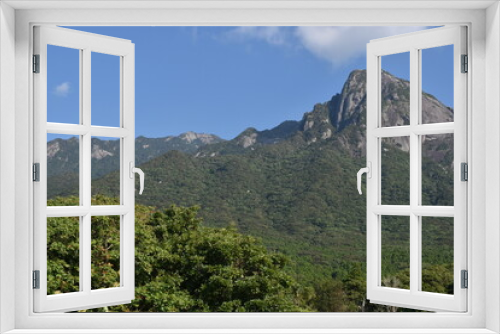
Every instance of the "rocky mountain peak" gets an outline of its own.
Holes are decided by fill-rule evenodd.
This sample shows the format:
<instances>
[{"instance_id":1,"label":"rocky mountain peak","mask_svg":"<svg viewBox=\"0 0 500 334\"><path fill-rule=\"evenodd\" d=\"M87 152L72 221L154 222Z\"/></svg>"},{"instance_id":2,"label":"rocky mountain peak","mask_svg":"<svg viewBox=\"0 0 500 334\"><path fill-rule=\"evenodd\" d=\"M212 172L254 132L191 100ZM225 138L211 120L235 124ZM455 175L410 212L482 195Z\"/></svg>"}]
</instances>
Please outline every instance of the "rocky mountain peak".
<instances>
[{"instance_id":1,"label":"rocky mountain peak","mask_svg":"<svg viewBox=\"0 0 500 334\"><path fill-rule=\"evenodd\" d=\"M340 130L353 123L357 123L360 119L360 117L366 109L366 70L354 70L349 75L344 85L341 93L334 96L330 102L330 117L334 126L339 130Z\"/></svg>"},{"instance_id":2,"label":"rocky mountain peak","mask_svg":"<svg viewBox=\"0 0 500 334\"><path fill-rule=\"evenodd\" d=\"M312 110L305 113L300 121L286 121L275 127L268 130L259 131L254 128L247 128L234 139L219 145L212 145L202 148L196 155L202 157L213 155L243 153L247 149L253 150L260 145L275 144L287 140L294 141L294 145L300 145L300 143L311 144L334 138L338 144L352 154L362 157L366 152L366 70L354 70L349 75L340 93L336 94L327 102L315 104ZM409 99L410 85L408 81L397 77L384 70L381 77L382 87L382 121L384 126L397 126L409 124ZM453 120L453 110L447 107L433 96L423 92L422 97L422 118L424 123L448 122ZM409 145L404 138L396 138L395 144L402 150L407 150Z\"/></svg>"},{"instance_id":3,"label":"rocky mountain peak","mask_svg":"<svg viewBox=\"0 0 500 334\"><path fill-rule=\"evenodd\" d=\"M196 141L199 141L201 145L202 144L204 145L212 143L221 141L221 138L215 135L211 134L201 133L197 133L190 131L184 133L180 134L178 138L185 141L190 144Z\"/></svg>"},{"instance_id":4,"label":"rocky mountain peak","mask_svg":"<svg viewBox=\"0 0 500 334\"><path fill-rule=\"evenodd\" d=\"M317 140L330 138L335 130L332 124L330 116L330 101L325 103L319 103L315 105L312 111L304 114L302 121L302 129L301 129L305 139L308 144L316 142Z\"/></svg>"},{"instance_id":5,"label":"rocky mountain peak","mask_svg":"<svg viewBox=\"0 0 500 334\"><path fill-rule=\"evenodd\" d=\"M330 117L334 126L339 133L339 141L351 152L356 151L363 155L366 148L366 70L356 70L351 72L340 94L335 95L329 103L330 109ZM381 91L382 113L381 118L382 126L396 126L409 125L410 111L410 81L397 77L386 71L382 71L381 78ZM428 93L422 92L422 123L436 123L453 121L453 110ZM410 148L406 138L394 138L396 145L404 151Z\"/></svg>"},{"instance_id":6,"label":"rocky mountain peak","mask_svg":"<svg viewBox=\"0 0 500 334\"><path fill-rule=\"evenodd\" d=\"M246 148L252 146L257 142L258 132L255 128L251 127L250 127L245 130L239 135L235 138L236 143L244 148Z\"/></svg>"},{"instance_id":7,"label":"rocky mountain peak","mask_svg":"<svg viewBox=\"0 0 500 334\"><path fill-rule=\"evenodd\" d=\"M60 141L52 141L47 144L47 156L48 158L52 158L59 152L61 148Z\"/></svg>"},{"instance_id":8,"label":"rocky mountain peak","mask_svg":"<svg viewBox=\"0 0 500 334\"><path fill-rule=\"evenodd\" d=\"M67 147L78 147L79 139L76 137L72 137L66 140L58 138L54 139L47 143L47 156L48 158L52 158L56 156L60 151L63 151L67 149Z\"/></svg>"}]
</instances>

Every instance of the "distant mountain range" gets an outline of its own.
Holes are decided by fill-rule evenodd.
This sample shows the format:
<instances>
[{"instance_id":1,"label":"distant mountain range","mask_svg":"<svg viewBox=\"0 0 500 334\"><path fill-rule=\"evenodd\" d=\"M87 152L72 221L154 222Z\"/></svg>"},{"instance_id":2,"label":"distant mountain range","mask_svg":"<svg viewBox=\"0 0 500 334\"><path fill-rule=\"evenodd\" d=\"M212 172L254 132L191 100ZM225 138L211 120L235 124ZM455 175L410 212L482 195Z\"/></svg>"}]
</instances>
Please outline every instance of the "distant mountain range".
<instances>
[{"instance_id":1,"label":"distant mountain range","mask_svg":"<svg viewBox=\"0 0 500 334\"><path fill-rule=\"evenodd\" d=\"M356 171L365 165L366 147L366 71L356 70L351 72L341 92L326 102L317 104L298 121L288 120L269 130L246 129L232 140L224 140L214 135L189 132L176 137L154 138L139 137L136 141L136 162L146 174L145 194L135 197L139 203L161 207L173 205L200 206L200 214L207 224L214 226L234 225L243 232L262 237L268 247L286 253L295 259L297 278L310 282L317 276L326 277L335 273L341 261L365 261L365 197L356 193ZM452 164L453 160L453 136L437 136L423 137L423 201L431 205L451 205L453 198ZM401 204L409 198L409 138L390 138L383 143L382 162L382 193L384 204ZM77 172L78 143L76 139L63 140L58 139L48 143L49 197L76 195L78 180ZM92 139L92 177L99 180L92 189L94 194L116 195L119 183L118 164L118 142ZM399 125L407 124L409 119L409 83L383 71L382 76L382 124ZM453 110L440 102L434 96L424 93L422 97L423 123L453 121Z\"/></svg>"},{"instance_id":2,"label":"distant mountain range","mask_svg":"<svg viewBox=\"0 0 500 334\"><path fill-rule=\"evenodd\" d=\"M47 152L48 198L59 196L65 196L78 193L79 147L79 140L75 137L66 140L58 138L47 143ZM148 138L141 136L136 138L136 165L140 165L171 150L177 150L186 153L196 153L198 149L205 145L220 143L224 140L215 135L190 132L186 132L178 136L169 136L161 138ZM91 142L92 146L91 153L91 173L92 179L97 179L111 172L119 169L120 153L120 144L119 140L102 140L98 138L92 138Z\"/></svg>"},{"instance_id":3,"label":"distant mountain range","mask_svg":"<svg viewBox=\"0 0 500 334\"><path fill-rule=\"evenodd\" d=\"M171 150L176 150L188 153L195 153L201 147L205 145L223 142L224 140L215 135L190 132L186 132L178 136L169 136L161 138L148 138L141 136L136 138L136 164L139 165ZM60 175L61 174L78 172L79 146L79 141L75 136L67 140L61 139L55 139L47 143L47 150L48 176ZM119 164L120 145L119 140L102 140L98 138L92 138L92 146L91 155L93 163L92 174L92 178L97 178L119 168Z\"/></svg>"}]
</instances>

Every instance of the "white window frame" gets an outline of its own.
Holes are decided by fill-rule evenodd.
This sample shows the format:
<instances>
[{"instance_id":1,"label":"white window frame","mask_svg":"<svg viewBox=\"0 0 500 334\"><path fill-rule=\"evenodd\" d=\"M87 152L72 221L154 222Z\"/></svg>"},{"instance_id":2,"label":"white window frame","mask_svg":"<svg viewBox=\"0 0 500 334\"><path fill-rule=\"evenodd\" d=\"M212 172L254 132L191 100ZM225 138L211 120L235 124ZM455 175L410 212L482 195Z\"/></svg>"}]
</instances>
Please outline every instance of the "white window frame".
<instances>
[{"instance_id":1,"label":"white window frame","mask_svg":"<svg viewBox=\"0 0 500 334\"><path fill-rule=\"evenodd\" d=\"M467 310L467 290L461 287L461 270L467 270L467 182L461 180L461 163L467 163L467 77L470 73L462 73L461 56L467 54L466 26L448 26L374 40L367 45L367 164L370 169L367 181L367 297L372 303L434 311L450 311L463 312ZM426 292L422 290L422 217L453 217L453 232L454 294L446 294ZM453 122L426 124L422 124L422 50L447 45L453 45L453 55L451 59L453 63L454 117ZM422 156L421 136L428 134L453 134L453 144L454 170L453 174L454 192L454 206L438 206L422 205ZM410 89L409 116L411 124L404 126L383 126L380 95L382 90L382 83L381 79L383 56L405 53L409 53ZM382 227L384 218L391 215L408 218L409 228L409 258L410 284L409 289L386 287L381 285L382 251ZM410 146L409 155L409 203L405 205L386 205L382 202L381 161L382 140L387 137L408 137Z\"/></svg>"},{"instance_id":2,"label":"white window frame","mask_svg":"<svg viewBox=\"0 0 500 334\"><path fill-rule=\"evenodd\" d=\"M34 53L39 56L39 72L33 75L34 91L34 162L39 164L39 181L33 184L34 212L33 230L34 234L34 270L39 270L39 288L34 290L34 312L72 311L106 306L130 303L135 295L135 260L134 256L135 224L134 168L135 158L134 44L127 40L56 27L36 26L34 30ZM47 217L79 217L79 258L80 262L79 291L52 295L47 295ZM48 44L78 50L79 57L80 85L79 120L78 124L47 122L47 72ZM48 133L74 135L79 137L79 206L47 206L47 137ZM91 216L113 216L120 216L119 238L120 252L120 286L91 290ZM100 126L93 125L91 107L92 61L92 55L95 52L119 57L120 76L118 82L120 95L118 127ZM91 136L115 137L120 141L120 163L119 205L91 205Z\"/></svg>"},{"instance_id":3,"label":"white window frame","mask_svg":"<svg viewBox=\"0 0 500 334\"><path fill-rule=\"evenodd\" d=\"M53 332L76 333L76 329L88 329L87 333L126 332L139 333L155 329L159 332L212 333L254 332L267 333L341 333L489 333L500 332L500 268L499 257L500 231L498 224L500 217L500 176L498 170L500 159L499 113L500 105L500 17L497 1L400 1L396 2L374 1L369 3L361 1L298 1L241 2L181 2L83 1L78 3L41 1L7 1L0 4L0 92L2 96L0 104L0 294L0 331L15 329L12 333L42 333L44 328ZM121 314L34 314L32 304L30 246L32 242L32 185L30 178L32 147L32 77L29 72L31 63L32 27L36 24L81 25L371 25L397 25L403 23L409 25L465 24L469 27L470 59L468 131L471 135L468 143L470 155L469 211L469 255L470 287L468 291L469 309L467 313L403 314ZM9 135L16 135L13 146ZM10 198L15 188L15 199ZM18 8L15 12L10 6Z\"/></svg>"}]
</instances>

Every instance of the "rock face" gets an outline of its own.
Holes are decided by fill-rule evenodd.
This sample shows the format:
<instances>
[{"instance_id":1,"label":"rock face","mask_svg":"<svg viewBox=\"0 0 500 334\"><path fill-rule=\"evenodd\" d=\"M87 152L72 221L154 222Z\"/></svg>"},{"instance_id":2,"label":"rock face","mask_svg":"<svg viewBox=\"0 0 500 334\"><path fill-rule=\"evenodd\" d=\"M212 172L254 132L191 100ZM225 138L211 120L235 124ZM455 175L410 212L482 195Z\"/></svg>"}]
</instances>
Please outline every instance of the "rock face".
<instances>
[{"instance_id":1,"label":"rock face","mask_svg":"<svg viewBox=\"0 0 500 334\"><path fill-rule=\"evenodd\" d=\"M200 146L222 141L220 137L210 134L201 133L197 133L190 131L187 132L182 134L177 137L189 144L194 144L198 146L199 147Z\"/></svg>"},{"instance_id":2,"label":"rock face","mask_svg":"<svg viewBox=\"0 0 500 334\"><path fill-rule=\"evenodd\" d=\"M364 153L366 149L366 71L356 70L351 73L345 84L341 94L334 96L330 102L333 106L331 110L331 119L345 146L350 149L353 145ZM382 126L402 126L410 124L410 85L408 81L396 77L385 71L382 74L382 105L381 122ZM422 93L422 120L423 124L432 123L449 122L453 121L453 110L442 103L430 94ZM404 151L409 151L409 138L392 138L387 140Z\"/></svg>"},{"instance_id":3,"label":"rock face","mask_svg":"<svg viewBox=\"0 0 500 334\"><path fill-rule=\"evenodd\" d=\"M100 146L96 144L97 145L93 145L92 150L91 157L94 159L100 160L108 156L114 156L114 154L101 148Z\"/></svg>"},{"instance_id":4,"label":"rock face","mask_svg":"<svg viewBox=\"0 0 500 334\"><path fill-rule=\"evenodd\" d=\"M384 71L382 74L381 82L382 98L382 104L381 125L385 127L394 126L410 125L410 85L408 81L397 78Z\"/></svg>"},{"instance_id":5,"label":"rock face","mask_svg":"<svg viewBox=\"0 0 500 334\"><path fill-rule=\"evenodd\" d=\"M366 112L366 71L362 70L356 70L351 72L340 94L335 95L329 103L330 116L332 124L339 131L352 124L356 124L359 125L365 119L364 115Z\"/></svg>"},{"instance_id":6,"label":"rock face","mask_svg":"<svg viewBox=\"0 0 500 334\"><path fill-rule=\"evenodd\" d=\"M247 148L253 145L257 142L258 132L255 128L248 128L244 131L233 140L236 141L237 145L244 147L242 148Z\"/></svg>"},{"instance_id":7,"label":"rock face","mask_svg":"<svg viewBox=\"0 0 500 334\"><path fill-rule=\"evenodd\" d=\"M60 150L61 149L60 140L55 140L57 141L51 141L47 146L47 158L53 158Z\"/></svg>"},{"instance_id":8,"label":"rock face","mask_svg":"<svg viewBox=\"0 0 500 334\"><path fill-rule=\"evenodd\" d=\"M49 176L54 175L60 175L77 170L78 170L79 152L79 139L76 137L72 137L66 140L62 139L55 139L47 143L47 172Z\"/></svg>"}]
</instances>

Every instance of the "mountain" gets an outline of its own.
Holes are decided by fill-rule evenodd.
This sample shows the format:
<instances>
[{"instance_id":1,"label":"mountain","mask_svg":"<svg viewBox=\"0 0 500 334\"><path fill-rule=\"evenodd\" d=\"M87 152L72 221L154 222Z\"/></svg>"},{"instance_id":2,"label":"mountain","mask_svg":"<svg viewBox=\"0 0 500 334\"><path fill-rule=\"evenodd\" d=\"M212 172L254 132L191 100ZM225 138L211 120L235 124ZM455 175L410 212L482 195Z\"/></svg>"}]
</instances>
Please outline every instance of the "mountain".
<instances>
[{"instance_id":1,"label":"mountain","mask_svg":"<svg viewBox=\"0 0 500 334\"><path fill-rule=\"evenodd\" d=\"M366 225L365 198L356 192L356 171L365 165L366 143L366 72L357 70L351 73L341 92L326 102L317 104L298 121L285 121L273 129L260 131L250 127L232 140L202 146L194 154L172 150L141 165L146 175L146 184L144 194L135 198L139 203L161 207L168 207L173 204L183 206L200 206L200 214L209 226L235 225L242 232L262 238L268 248L285 253L294 259L295 267L289 269L301 281L311 282L318 278L340 274L344 263L364 262L365 256ZM452 134L423 137L422 201L429 205L451 205L453 200L453 175L451 167L453 161ZM382 143L382 199L384 204L406 204L409 191L409 146L407 138L390 138ZM409 118L409 83L384 71L382 77L383 121L402 126ZM453 111L432 96L423 93L423 122L453 120ZM109 195L116 193L119 177L118 172L113 172L100 179L92 193ZM385 272L393 273L402 268L402 264ZM433 263L446 263L446 259L437 257Z\"/></svg>"},{"instance_id":2,"label":"mountain","mask_svg":"<svg viewBox=\"0 0 500 334\"><path fill-rule=\"evenodd\" d=\"M187 153L194 153L202 146L225 141L216 135L191 132L187 132L177 136L169 136L161 138L148 138L141 136L136 138L136 164L139 165L153 158L161 155L171 150L176 150ZM58 138L47 142L47 154L48 176L58 175L70 172L76 172L78 169L79 153L79 141L75 136L67 140ZM120 146L119 140L102 140L98 138L92 138L91 143L92 146L91 153L92 160L96 162L96 167L103 167L92 170L92 178L97 178L106 174L113 170L118 169Z\"/></svg>"},{"instance_id":3,"label":"mountain","mask_svg":"<svg viewBox=\"0 0 500 334\"><path fill-rule=\"evenodd\" d=\"M269 130L259 131L253 128L248 128L235 138L231 140L208 146L203 147L196 153L196 157L203 157L230 154L243 154L247 151L254 150L258 147L278 143L286 140L293 142L295 146L308 145L334 137L340 146L348 151L352 156L361 157L366 156L366 70L354 70L350 74L343 87L341 93L336 94L327 102L314 105L313 110L304 114L302 121L285 121L276 127ZM409 125L409 82L392 75L384 70L382 74L382 125L387 126L394 126ZM423 124L453 121L453 110L442 103L432 95L424 92L422 96L422 120ZM409 151L409 138L395 138L387 139L392 144L397 146L404 151ZM432 144L427 143L428 150L432 151L441 144L441 139ZM443 138L446 142L446 146L453 145L451 140ZM432 136L423 139L431 141L438 137Z\"/></svg>"},{"instance_id":4,"label":"mountain","mask_svg":"<svg viewBox=\"0 0 500 334\"><path fill-rule=\"evenodd\" d=\"M63 196L78 193L79 147L79 141L76 136L66 140L60 138L52 140L47 143L47 164L48 186L48 197ZM177 136L169 136L161 138L148 138L141 136L136 138L135 152L136 158L136 166L162 155L171 150L176 150L187 153L193 153L205 145L223 142L224 140L217 136L212 134L208 134L191 132L187 132ZM120 144L119 140L104 140L97 138L91 138L91 173L92 179L97 179L111 172L119 169L120 151Z\"/></svg>"},{"instance_id":5,"label":"mountain","mask_svg":"<svg viewBox=\"0 0 500 334\"><path fill-rule=\"evenodd\" d=\"M339 141L339 145L355 156L366 156L366 70L353 70L343 86L342 92L335 95L328 102L315 104L312 111L305 113L301 121L288 120L271 129L260 131L249 127L232 140L226 141L215 135L189 132L180 135L161 138L148 138L141 136L136 139L136 166L172 150L193 154L197 157L202 157L232 154L244 154L261 146L277 144L283 141L292 142L297 147L334 137ZM384 71L382 75L382 124L388 126L409 125L409 82ZM47 143L48 176L52 176L78 172L79 140L73 137L67 140L55 139ZM97 178L118 169L119 153L119 140L108 141L92 137L92 158L93 162L92 177ZM422 123L453 122L453 110L442 103L430 94L422 93ZM429 154L433 154L436 159L440 156L434 150L444 140L447 146L452 145L452 137L440 139L431 144L430 142L438 137L426 137ZM405 151L409 149L409 138L392 138L387 141Z\"/></svg>"}]
</instances>

